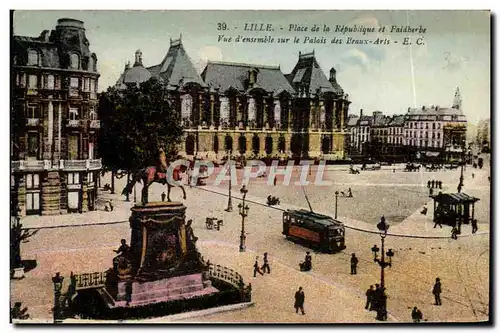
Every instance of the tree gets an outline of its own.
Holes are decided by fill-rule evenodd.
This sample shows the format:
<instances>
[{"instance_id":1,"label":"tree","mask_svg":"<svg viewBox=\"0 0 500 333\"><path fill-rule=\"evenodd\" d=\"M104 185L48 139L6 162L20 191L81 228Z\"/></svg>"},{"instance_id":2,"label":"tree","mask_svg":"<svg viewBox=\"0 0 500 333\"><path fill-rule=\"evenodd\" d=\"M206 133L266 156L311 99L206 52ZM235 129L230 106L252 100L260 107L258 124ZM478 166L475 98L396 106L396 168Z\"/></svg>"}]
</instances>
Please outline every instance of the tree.
<instances>
[{"instance_id":1,"label":"tree","mask_svg":"<svg viewBox=\"0 0 500 333\"><path fill-rule=\"evenodd\" d=\"M107 169L117 171L121 170L132 174L145 167L157 164L158 151L161 146L169 157L177 155L177 146L180 142L183 131L179 112L174 111L169 100L166 84L155 78L153 78L137 86L133 84L121 91L111 88L101 95L99 107L102 122L99 145L99 152L103 160L103 164Z\"/></svg>"}]
</instances>

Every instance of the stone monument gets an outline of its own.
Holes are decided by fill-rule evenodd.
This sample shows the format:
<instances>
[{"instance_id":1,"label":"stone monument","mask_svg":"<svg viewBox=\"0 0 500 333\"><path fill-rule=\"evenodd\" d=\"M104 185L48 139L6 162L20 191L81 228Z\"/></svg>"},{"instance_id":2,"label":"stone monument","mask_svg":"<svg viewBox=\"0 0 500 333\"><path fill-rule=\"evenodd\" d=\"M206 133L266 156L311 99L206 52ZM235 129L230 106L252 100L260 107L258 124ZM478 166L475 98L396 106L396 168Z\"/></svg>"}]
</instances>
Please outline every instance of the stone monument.
<instances>
[{"instance_id":1,"label":"stone monument","mask_svg":"<svg viewBox=\"0 0 500 333\"><path fill-rule=\"evenodd\" d=\"M202 296L220 292L212 286L208 276L208 264L204 262L196 247L196 238L191 227L191 221L185 222L185 214L186 208L181 202L155 202L134 206L130 217L131 237L130 247L122 244L114 261L113 269L108 272L106 287L108 293L114 300L107 305L113 308L127 306L140 306Z\"/></svg>"}]
</instances>

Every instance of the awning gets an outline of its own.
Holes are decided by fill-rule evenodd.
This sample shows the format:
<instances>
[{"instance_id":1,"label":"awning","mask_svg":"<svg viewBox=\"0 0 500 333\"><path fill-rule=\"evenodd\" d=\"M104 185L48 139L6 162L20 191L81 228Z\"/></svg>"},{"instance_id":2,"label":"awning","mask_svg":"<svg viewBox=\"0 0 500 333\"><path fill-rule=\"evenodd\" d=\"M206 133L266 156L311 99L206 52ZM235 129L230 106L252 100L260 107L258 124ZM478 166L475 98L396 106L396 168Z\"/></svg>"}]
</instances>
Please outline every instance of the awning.
<instances>
[{"instance_id":1,"label":"awning","mask_svg":"<svg viewBox=\"0 0 500 333\"><path fill-rule=\"evenodd\" d=\"M431 197L436 201L440 203L447 204L451 204L470 203L475 202L480 200L481 199L470 196L465 193L440 193Z\"/></svg>"}]
</instances>

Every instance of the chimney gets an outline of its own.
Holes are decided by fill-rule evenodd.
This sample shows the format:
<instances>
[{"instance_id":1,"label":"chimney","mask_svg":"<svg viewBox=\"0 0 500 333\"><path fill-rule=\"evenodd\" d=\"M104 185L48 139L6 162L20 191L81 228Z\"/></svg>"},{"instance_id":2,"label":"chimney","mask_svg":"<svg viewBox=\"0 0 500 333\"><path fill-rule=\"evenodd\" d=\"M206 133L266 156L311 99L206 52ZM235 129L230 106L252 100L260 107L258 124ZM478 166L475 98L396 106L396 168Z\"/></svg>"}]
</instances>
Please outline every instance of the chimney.
<instances>
[{"instance_id":1,"label":"chimney","mask_svg":"<svg viewBox=\"0 0 500 333\"><path fill-rule=\"evenodd\" d=\"M257 79L258 69L254 68L253 68L248 71L249 75L249 86L252 87L256 84Z\"/></svg>"},{"instance_id":2,"label":"chimney","mask_svg":"<svg viewBox=\"0 0 500 333\"><path fill-rule=\"evenodd\" d=\"M363 109L360 109L360 118L364 117L363 116Z\"/></svg>"}]
</instances>

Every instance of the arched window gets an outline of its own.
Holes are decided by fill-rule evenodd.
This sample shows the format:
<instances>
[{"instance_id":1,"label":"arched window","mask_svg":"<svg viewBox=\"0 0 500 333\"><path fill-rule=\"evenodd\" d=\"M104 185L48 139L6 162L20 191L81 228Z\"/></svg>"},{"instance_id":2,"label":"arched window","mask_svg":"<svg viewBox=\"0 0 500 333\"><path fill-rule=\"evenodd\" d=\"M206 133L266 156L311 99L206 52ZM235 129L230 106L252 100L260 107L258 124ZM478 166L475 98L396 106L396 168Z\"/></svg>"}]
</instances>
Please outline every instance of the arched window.
<instances>
[{"instance_id":1,"label":"arched window","mask_svg":"<svg viewBox=\"0 0 500 333\"><path fill-rule=\"evenodd\" d=\"M79 69L80 67L80 58L78 54L74 53L72 53L70 57L70 67L73 69Z\"/></svg>"},{"instance_id":2,"label":"arched window","mask_svg":"<svg viewBox=\"0 0 500 333\"><path fill-rule=\"evenodd\" d=\"M90 71L94 71L92 72L96 71L95 65L95 61L94 57L90 57L89 59L88 70Z\"/></svg>"},{"instance_id":3,"label":"arched window","mask_svg":"<svg viewBox=\"0 0 500 333\"><path fill-rule=\"evenodd\" d=\"M40 57L38 51L33 49L28 51L28 66L39 66L40 64L39 59L40 61Z\"/></svg>"}]
</instances>

